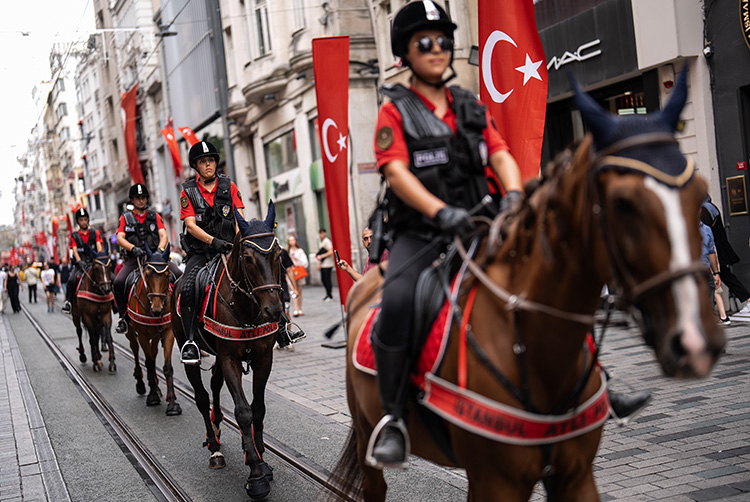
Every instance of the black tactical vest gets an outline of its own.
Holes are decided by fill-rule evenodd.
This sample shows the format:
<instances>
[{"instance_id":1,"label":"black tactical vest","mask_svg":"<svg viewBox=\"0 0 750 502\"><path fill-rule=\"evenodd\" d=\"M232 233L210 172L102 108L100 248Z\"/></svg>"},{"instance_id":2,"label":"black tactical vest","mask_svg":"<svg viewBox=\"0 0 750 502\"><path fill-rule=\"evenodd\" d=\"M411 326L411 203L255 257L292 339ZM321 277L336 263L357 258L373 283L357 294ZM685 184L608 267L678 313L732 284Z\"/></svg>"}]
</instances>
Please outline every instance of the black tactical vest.
<instances>
[{"instance_id":1,"label":"black tactical vest","mask_svg":"<svg viewBox=\"0 0 750 502\"><path fill-rule=\"evenodd\" d=\"M450 205L470 209L489 193L485 171L488 161L488 148L482 134L487 127L486 110L471 92L456 86L449 87L453 100L452 107L456 115L456 132L455 136L449 126L435 115L414 92L399 84L394 86L384 86L381 91L391 99L402 117L403 132L410 158L410 170L431 193ZM386 195L388 202L389 225L395 232L410 230L425 234L435 234L439 230L431 220L405 204L389 189Z\"/></svg>"},{"instance_id":2,"label":"black tactical vest","mask_svg":"<svg viewBox=\"0 0 750 502\"><path fill-rule=\"evenodd\" d=\"M98 239L98 230L89 229L89 244L86 244L83 240L80 231L73 232L72 237L76 244L78 253L81 260L91 260L96 252L96 242Z\"/></svg>"},{"instance_id":3,"label":"black tactical vest","mask_svg":"<svg viewBox=\"0 0 750 502\"><path fill-rule=\"evenodd\" d=\"M226 176L220 174L217 178L216 192L213 206L209 206L205 199L201 195L195 178L186 181L183 186L186 195L189 199L195 212L197 225L211 236L232 242L236 232L235 216L234 212L235 208L231 195L231 180ZM183 224L182 245L187 254L200 253L207 253L210 248L208 244L197 239L188 233Z\"/></svg>"},{"instance_id":4,"label":"black tactical vest","mask_svg":"<svg viewBox=\"0 0 750 502\"><path fill-rule=\"evenodd\" d=\"M158 228L156 214L154 211L148 209L143 224L138 221L132 211L127 211L124 213L125 225L124 229L126 234L125 239L134 245L140 247L145 250L145 245L148 244L150 250L154 252L157 250L159 242Z\"/></svg>"}]
</instances>

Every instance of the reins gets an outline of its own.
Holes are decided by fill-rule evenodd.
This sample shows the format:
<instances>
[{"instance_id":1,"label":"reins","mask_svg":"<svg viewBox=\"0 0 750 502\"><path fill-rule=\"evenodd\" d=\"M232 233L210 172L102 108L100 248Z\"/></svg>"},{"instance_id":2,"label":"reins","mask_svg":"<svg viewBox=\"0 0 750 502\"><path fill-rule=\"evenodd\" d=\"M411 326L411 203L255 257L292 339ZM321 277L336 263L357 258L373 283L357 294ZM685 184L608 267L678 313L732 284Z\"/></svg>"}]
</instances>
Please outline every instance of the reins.
<instances>
[{"instance_id":1,"label":"reins","mask_svg":"<svg viewBox=\"0 0 750 502\"><path fill-rule=\"evenodd\" d=\"M100 259L93 258L91 267L87 270L82 270L85 277L88 278L88 283L95 288L101 293L104 294L102 287L111 284L109 276L106 272L107 271L107 267L111 261L111 259L107 257L107 263L101 261ZM89 272L96 265L102 266L103 272L103 278L101 283L97 283L91 276ZM109 288L111 292L111 290L111 286Z\"/></svg>"},{"instance_id":2,"label":"reins","mask_svg":"<svg viewBox=\"0 0 750 502\"><path fill-rule=\"evenodd\" d=\"M149 306L145 305L140 296L136 294L136 297L139 304L145 311L151 311L151 297L164 298L164 300L162 312L166 306L168 299L170 293L152 293L145 276L145 268L141 259L142 258L137 258L138 270L143 284L146 290L149 301ZM158 268L156 263L146 262L146 267L152 269L155 273L160 275L168 272L169 263L164 263L162 267Z\"/></svg>"}]
</instances>

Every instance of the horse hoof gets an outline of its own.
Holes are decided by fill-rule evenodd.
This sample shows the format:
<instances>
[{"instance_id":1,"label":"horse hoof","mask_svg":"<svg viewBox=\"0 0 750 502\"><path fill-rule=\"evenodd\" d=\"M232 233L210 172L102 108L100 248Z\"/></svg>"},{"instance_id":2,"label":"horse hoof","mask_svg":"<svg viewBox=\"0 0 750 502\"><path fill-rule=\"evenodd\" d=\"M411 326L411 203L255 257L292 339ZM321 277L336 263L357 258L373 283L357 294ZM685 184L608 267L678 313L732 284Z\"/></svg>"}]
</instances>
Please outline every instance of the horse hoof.
<instances>
[{"instance_id":1,"label":"horse hoof","mask_svg":"<svg viewBox=\"0 0 750 502\"><path fill-rule=\"evenodd\" d=\"M96 363L100 369L103 368L103 361L100 360L96 362Z\"/></svg>"},{"instance_id":2,"label":"horse hoof","mask_svg":"<svg viewBox=\"0 0 750 502\"><path fill-rule=\"evenodd\" d=\"M112 373L116 373L117 370L116 365L114 362L111 362L109 365L109 372Z\"/></svg>"},{"instance_id":3,"label":"horse hoof","mask_svg":"<svg viewBox=\"0 0 750 502\"><path fill-rule=\"evenodd\" d=\"M209 463L209 469L221 469L226 467L226 462L224 457L221 452L216 452L211 455Z\"/></svg>"},{"instance_id":4,"label":"horse hoof","mask_svg":"<svg viewBox=\"0 0 750 502\"><path fill-rule=\"evenodd\" d=\"M87 361L87 356L84 354L86 353L81 352L79 356L79 359L81 363L86 363Z\"/></svg>"},{"instance_id":5,"label":"horse hoof","mask_svg":"<svg viewBox=\"0 0 750 502\"><path fill-rule=\"evenodd\" d=\"M183 413L179 404L175 402L172 402L174 403L170 403L167 407L166 414L168 416L175 416L180 415Z\"/></svg>"},{"instance_id":6,"label":"horse hoof","mask_svg":"<svg viewBox=\"0 0 750 502\"><path fill-rule=\"evenodd\" d=\"M273 468L270 466L265 462L261 462L259 466L259 467L261 471L265 476L268 481L273 481Z\"/></svg>"},{"instance_id":7,"label":"horse hoof","mask_svg":"<svg viewBox=\"0 0 750 502\"><path fill-rule=\"evenodd\" d=\"M93 371L95 372L99 372L101 368L101 366L95 362L93 364Z\"/></svg>"},{"instance_id":8,"label":"horse hoof","mask_svg":"<svg viewBox=\"0 0 750 502\"><path fill-rule=\"evenodd\" d=\"M258 500L267 497L271 490L269 482L265 475L262 475L256 478L248 478L245 487L245 489L249 497L254 500Z\"/></svg>"},{"instance_id":9,"label":"horse hoof","mask_svg":"<svg viewBox=\"0 0 750 502\"><path fill-rule=\"evenodd\" d=\"M139 395L143 395L146 393L146 389L145 385L143 381L138 381L136 385L136 390Z\"/></svg>"},{"instance_id":10,"label":"horse hoof","mask_svg":"<svg viewBox=\"0 0 750 502\"><path fill-rule=\"evenodd\" d=\"M146 402L147 406L155 406L160 404L160 400L159 396L153 393L151 393L147 398Z\"/></svg>"},{"instance_id":11,"label":"horse hoof","mask_svg":"<svg viewBox=\"0 0 750 502\"><path fill-rule=\"evenodd\" d=\"M108 347L106 345L102 345L101 350L103 352L108 352Z\"/></svg>"}]
</instances>

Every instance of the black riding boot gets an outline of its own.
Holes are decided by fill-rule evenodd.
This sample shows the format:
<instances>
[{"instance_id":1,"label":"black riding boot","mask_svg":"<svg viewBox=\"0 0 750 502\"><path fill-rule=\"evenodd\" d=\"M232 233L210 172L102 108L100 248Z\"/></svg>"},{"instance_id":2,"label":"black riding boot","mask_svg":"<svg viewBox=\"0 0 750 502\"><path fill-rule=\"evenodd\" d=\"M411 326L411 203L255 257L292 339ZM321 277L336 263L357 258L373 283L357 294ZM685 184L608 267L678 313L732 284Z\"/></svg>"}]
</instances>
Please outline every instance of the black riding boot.
<instances>
[{"instance_id":1,"label":"black riding boot","mask_svg":"<svg viewBox=\"0 0 750 502\"><path fill-rule=\"evenodd\" d=\"M284 348L306 337L306 335L303 330L293 328L296 324L291 323L287 316L282 313L279 325L279 329L277 335L277 341L279 348Z\"/></svg>"},{"instance_id":2,"label":"black riding boot","mask_svg":"<svg viewBox=\"0 0 750 502\"><path fill-rule=\"evenodd\" d=\"M194 340L195 299L194 284L194 280L198 271L198 267L190 272L192 277L186 278L184 282L180 299L180 312L182 319L183 329L187 339L181 350L181 363L188 365L200 365L200 351Z\"/></svg>"},{"instance_id":3,"label":"black riding boot","mask_svg":"<svg viewBox=\"0 0 750 502\"><path fill-rule=\"evenodd\" d=\"M608 396L611 408L615 418L619 419L622 425L626 425L631 420L642 411L652 398L651 393L643 391L627 395L618 393L608 389Z\"/></svg>"},{"instance_id":4,"label":"black riding boot","mask_svg":"<svg viewBox=\"0 0 750 502\"><path fill-rule=\"evenodd\" d=\"M377 435L377 440L372 450L372 457L366 459L369 464L378 467L404 467L409 451L409 439L406 427L406 394L410 365L409 350L407 346L399 347L389 347L381 344L375 334L372 335L372 343L378 371L378 387L384 415L372 434Z\"/></svg>"},{"instance_id":5,"label":"black riding boot","mask_svg":"<svg viewBox=\"0 0 750 502\"><path fill-rule=\"evenodd\" d=\"M127 301L125 298L125 293L123 288L123 291L114 290L114 295L115 299L114 304L114 309L112 309L117 311L119 315L118 323L114 331L119 334L123 334L127 333L128 329L127 321L126 319Z\"/></svg>"},{"instance_id":6,"label":"black riding boot","mask_svg":"<svg viewBox=\"0 0 750 502\"><path fill-rule=\"evenodd\" d=\"M77 273L73 272L70 277L67 283L66 290L66 299L64 304L61 310L64 313L71 313L71 308L72 300L75 294L75 289L77 285Z\"/></svg>"}]
</instances>

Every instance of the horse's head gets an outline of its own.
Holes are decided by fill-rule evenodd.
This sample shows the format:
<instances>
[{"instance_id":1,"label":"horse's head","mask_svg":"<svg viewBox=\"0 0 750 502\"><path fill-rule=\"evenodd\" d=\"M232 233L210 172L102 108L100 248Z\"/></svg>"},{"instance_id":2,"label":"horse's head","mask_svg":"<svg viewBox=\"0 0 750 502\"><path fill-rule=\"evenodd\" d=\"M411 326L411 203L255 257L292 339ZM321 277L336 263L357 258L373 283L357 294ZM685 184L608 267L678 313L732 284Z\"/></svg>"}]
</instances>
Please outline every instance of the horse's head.
<instances>
[{"instance_id":1,"label":"horse's head","mask_svg":"<svg viewBox=\"0 0 750 502\"><path fill-rule=\"evenodd\" d=\"M152 253L148 246L145 246L146 254L146 262L143 268L143 278L146 288L149 301L149 307L152 315L158 316L162 315L168 304L169 298L170 277L169 274L169 263L170 245L168 245L163 253Z\"/></svg>"},{"instance_id":2,"label":"horse's head","mask_svg":"<svg viewBox=\"0 0 750 502\"><path fill-rule=\"evenodd\" d=\"M615 117L606 113L576 85L576 100L593 136L594 154L586 149L592 142L584 141L576 155L587 155L590 162L580 162L578 178L584 181L584 192L570 193L570 197L587 200L600 225L592 231L600 235L594 259L598 273L607 283L619 285L623 299L630 305L641 325L645 339L654 349L665 373L671 376L706 376L726 343L714 317L706 278L709 272L701 262L701 238L698 227L700 205L706 195L707 185L695 172L692 160L682 156L674 134L687 94L686 71L683 71L668 103L662 111L644 116Z\"/></svg>"},{"instance_id":3,"label":"horse's head","mask_svg":"<svg viewBox=\"0 0 750 502\"><path fill-rule=\"evenodd\" d=\"M103 294L107 294L111 292L112 288L111 277L113 269L112 261L107 251L96 253L94 253L90 268L88 274L92 281L94 286L98 288Z\"/></svg>"},{"instance_id":4,"label":"horse's head","mask_svg":"<svg viewBox=\"0 0 750 502\"><path fill-rule=\"evenodd\" d=\"M283 311L283 303L280 298L280 262L281 248L274 233L275 209L271 200L265 221L254 219L247 221L236 211L236 217L240 231L235 237L233 249L228 264L232 273L238 277L259 308L259 320L263 322L275 322L279 320Z\"/></svg>"}]
</instances>

